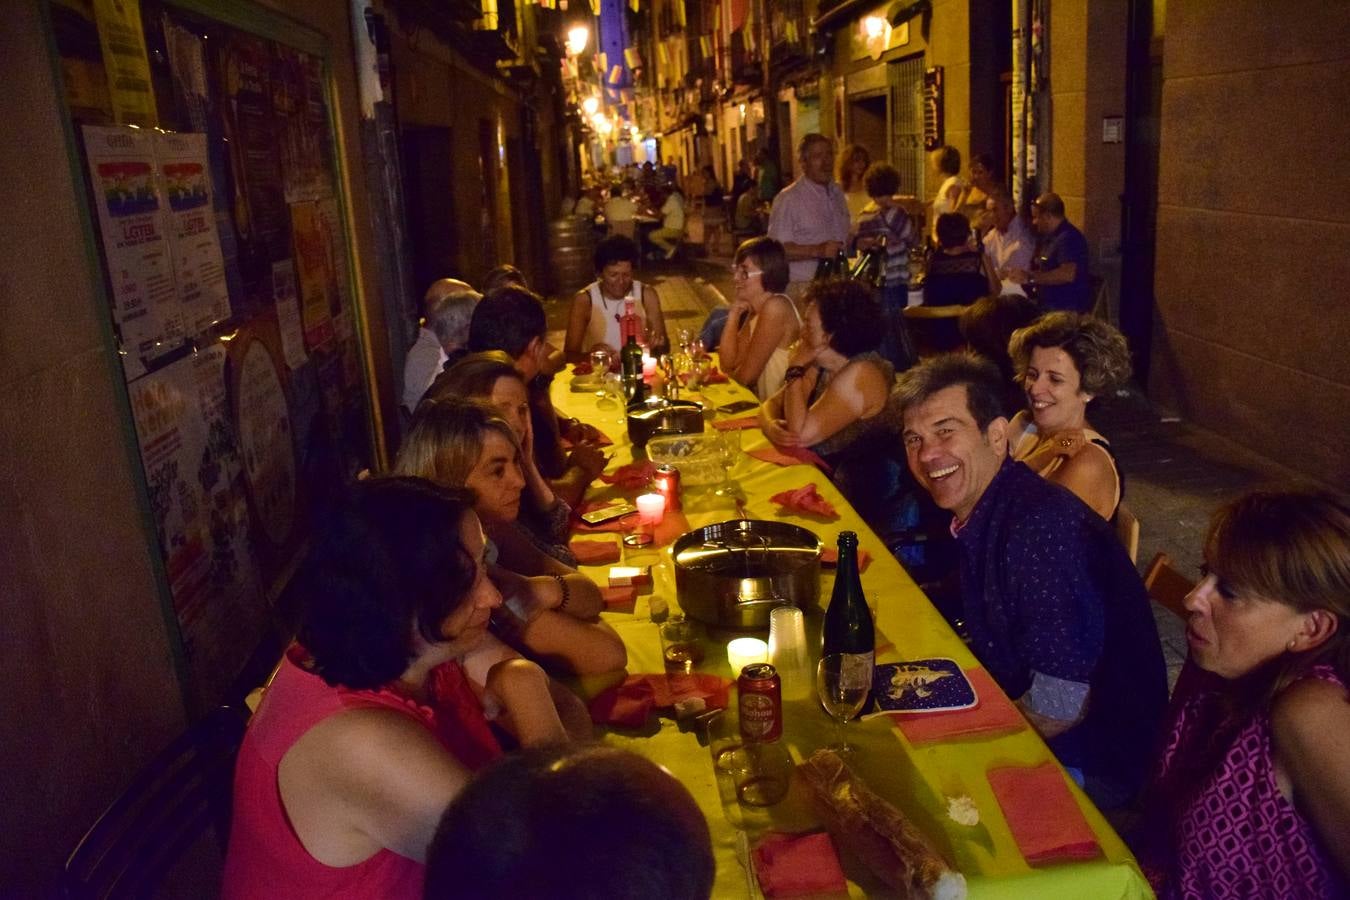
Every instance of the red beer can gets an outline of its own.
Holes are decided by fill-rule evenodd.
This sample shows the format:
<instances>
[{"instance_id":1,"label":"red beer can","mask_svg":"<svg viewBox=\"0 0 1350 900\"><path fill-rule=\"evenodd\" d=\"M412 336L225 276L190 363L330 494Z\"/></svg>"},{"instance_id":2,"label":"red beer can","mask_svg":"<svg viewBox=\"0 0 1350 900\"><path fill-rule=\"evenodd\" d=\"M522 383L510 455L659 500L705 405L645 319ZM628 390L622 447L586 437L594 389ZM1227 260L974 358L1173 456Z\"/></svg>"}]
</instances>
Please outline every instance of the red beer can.
<instances>
[{"instance_id":1,"label":"red beer can","mask_svg":"<svg viewBox=\"0 0 1350 900\"><path fill-rule=\"evenodd\" d=\"M773 665L766 663L756 663L745 666L738 677L739 721L742 738L748 742L767 742L777 740L782 734L781 680Z\"/></svg>"}]
</instances>

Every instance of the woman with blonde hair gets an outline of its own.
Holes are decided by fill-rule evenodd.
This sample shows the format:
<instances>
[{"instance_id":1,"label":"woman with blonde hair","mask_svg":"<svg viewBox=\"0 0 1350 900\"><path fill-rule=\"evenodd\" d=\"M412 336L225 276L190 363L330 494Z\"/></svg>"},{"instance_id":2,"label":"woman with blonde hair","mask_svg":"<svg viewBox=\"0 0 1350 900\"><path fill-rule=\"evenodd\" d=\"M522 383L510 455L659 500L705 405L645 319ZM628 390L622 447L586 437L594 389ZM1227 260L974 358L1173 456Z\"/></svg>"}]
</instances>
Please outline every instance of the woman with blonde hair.
<instances>
[{"instance_id":1,"label":"woman with blonde hair","mask_svg":"<svg viewBox=\"0 0 1350 900\"><path fill-rule=\"evenodd\" d=\"M491 407L478 401L444 397L421 403L408 436L395 461L394 472L426 478L447 487L467 488L474 497L474 507L493 546L489 550L490 574L505 599L502 609L493 617L496 633L519 651L549 667L579 674L615 671L626 665L626 651L620 638L598 618L604 606L598 586L583 574L519 539L515 527L526 482L521 469L521 450L514 429Z\"/></svg>"},{"instance_id":2,"label":"woman with blonde hair","mask_svg":"<svg viewBox=\"0 0 1350 900\"><path fill-rule=\"evenodd\" d=\"M1350 503L1326 493L1259 491L1233 501L1217 512L1206 537L1202 579L1186 598L1188 657L1172 700L1167 738L1151 788L1140 858L1159 898L1346 897L1350 881L1350 691Z\"/></svg>"},{"instance_id":3,"label":"woman with blonde hair","mask_svg":"<svg viewBox=\"0 0 1350 900\"><path fill-rule=\"evenodd\" d=\"M1026 396L1028 409L1016 414L1009 426L1009 453L1014 459L1024 462L1043 477L1069 489L1105 519L1111 520L1121 500L1124 485L1108 441L1088 424L1085 413L1091 400L1124 384L1131 374L1128 346L1123 335L1111 325L1094 317L1068 312L1044 314L1032 324L1013 333L1008 349Z\"/></svg>"},{"instance_id":4,"label":"woman with blonde hair","mask_svg":"<svg viewBox=\"0 0 1350 900\"><path fill-rule=\"evenodd\" d=\"M864 146L855 143L844 147L837 157L836 166L836 179L844 193L850 217L850 228L855 229L864 208L872 201L866 190L864 176L871 163L870 154Z\"/></svg>"},{"instance_id":5,"label":"woman with blonde hair","mask_svg":"<svg viewBox=\"0 0 1350 900\"><path fill-rule=\"evenodd\" d=\"M510 529L505 529L495 538L508 556L514 556L514 546L522 540L570 567L575 567L577 562L569 547L571 507L560 497L539 470L534 453L534 436L527 385L508 355L501 351L486 351L465 356L440 375L427 393L430 398L462 398L482 401L493 407L511 427L521 448L520 467L526 483L519 517Z\"/></svg>"}]
</instances>

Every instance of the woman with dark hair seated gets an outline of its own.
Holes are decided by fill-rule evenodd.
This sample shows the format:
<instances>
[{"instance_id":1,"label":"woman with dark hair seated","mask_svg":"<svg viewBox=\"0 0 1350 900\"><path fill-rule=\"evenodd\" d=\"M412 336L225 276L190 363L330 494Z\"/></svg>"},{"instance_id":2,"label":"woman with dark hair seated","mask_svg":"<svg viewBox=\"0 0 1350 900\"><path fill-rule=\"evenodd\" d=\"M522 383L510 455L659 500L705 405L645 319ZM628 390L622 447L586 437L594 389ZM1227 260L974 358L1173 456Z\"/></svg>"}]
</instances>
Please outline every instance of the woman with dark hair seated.
<instances>
[{"instance_id":1,"label":"woman with dark hair seated","mask_svg":"<svg viewBox=\"0 0 1350 900\"><path fill-rule=\"evenodd\" d=\"M520 466L526 485L518 518L507 528L491 529L494 542L509 556L515 555L515 544L523 541L574 569L578 563L569 548L571 507L556 494L549 482L540 472L534 456L534 436L527 385L508 355L501 351L487 351L465 356L439 376L427 394L429 399L462 398L481 401L492 406L511 427L521 448Z\"/></svg>"},{"instance_id":2,"label":"woman with dark hair seated","mask_svg":"<svg viewBox=\"0 0 1350 900\"><path fill-rule=\"evenodd\" d=\"M1189 657L1172 698L1168 736L1150 792L1139 857L1159 898L1327 898L1347 896L1350 879L1350 675L1350 504L1328 494L1256 491L1228 504L1215 515L1206 538L1202 580L1187 597Z\"/></svg>"},{"instance_id":3,"label":"woman with dark hair seated","mask_svg":"<svg viewBox=\"0 0 1350 900\"><path fill-rule=\"evenodd\" d=\"M900 548L908 546L922 515L920 504L932 502L910 476L902 443L900 411L892 401L894 369L877 351L883 334L882 313L877 299L866 286L849 278L811 282L804 297L807 305L803 335L791 358L784 387L761 406L760 421L765 434L777 447L811 449L831 467L831 478L851 504L903 562L908 562Z\"/></svg>"},{"instance_id":4,"label":"woman with dark hair seated","mask_svg":"<svg viewBox=\"0 0 1350 900\"><path fill-rule=\"evenodd\" d=\"M425 853L444 807L464 788L472 771L501 753L465 671L501 598L486 573L483 533L466 497L415 478L377 478L358 483L325 524L294 583L303 608L297 635L249 725L236 766L232 826L222 892L227 900L263 897L373 897L411 900L421 895ZM566 737L549 697L546 674L534 663L514 658L491 666L486 680L510 711L502 721L525 744L546 744Z\"/></svg>"},{"instance_id":5,"label":"woman with dark hair seated","mask_svg":"<svg viewBox=\"0 0 1350 900\"><path fill-rule=\"evenodd\" d=\"M451 488L467 488L489 537L489 572L505 598L503 607L493 615L495 633L518 651L555 669L578 674L609 672L624 668L627 653L618 635L598 617L604 605L599 588L589 578L521 539L515 527L526 482L521 470L521 450L514 430L490 405L459 398L447 397L421 403L394 464L396 473L422 477Z\"/></svg>"},{"instance_id":6,"label":"woman with dark hair seated","mask_svg":"<svg viewBox=\"0 0 1350 900\"><path fill-rule=\"evenodd\" d=\"M969 221L960 213L944 213L939 217L935 227L938 244L929 254L924 285L924 306L968 305L985 296L997 296L1000 292L1000 282L983 249L971 249L969 245L971 231Z\"/></svg>"},{"instance_id":7,"label":"woman with dark hair seated","mask_svg":"<svg viewBox=\"0 0 1350 900\"><path fill-rule=\"evenodd\" d=\"M1105 519L1112 520L1122 498L1123 482L1109 443L1086 421L1086 409L1094 397L1111 392L1128 380L1132 368L1126 339L1114 326L1096 318L1067 311L1045 314L1030 325L1013 333L1008 349L1025 392L1027 407L1013 418L1008 429L1009 454L1048 480L1065 486Z\"/></svg>"},{"instance_id":8,"label":"woman with dark hair seated","mask_svg":"<svg viewBox=\"0 0 1350 900\"><path fill-rule=\"evenodd\" d=\"M789 280L787 257L781 243L767 236L744 241L736 250L732 268L735 293L717 349L722 368L739 383L751 387L762 401L782 388L791 345L797 341L801 330L801 320L791 299L784 293Z\"/></svg>"}]
</instances>

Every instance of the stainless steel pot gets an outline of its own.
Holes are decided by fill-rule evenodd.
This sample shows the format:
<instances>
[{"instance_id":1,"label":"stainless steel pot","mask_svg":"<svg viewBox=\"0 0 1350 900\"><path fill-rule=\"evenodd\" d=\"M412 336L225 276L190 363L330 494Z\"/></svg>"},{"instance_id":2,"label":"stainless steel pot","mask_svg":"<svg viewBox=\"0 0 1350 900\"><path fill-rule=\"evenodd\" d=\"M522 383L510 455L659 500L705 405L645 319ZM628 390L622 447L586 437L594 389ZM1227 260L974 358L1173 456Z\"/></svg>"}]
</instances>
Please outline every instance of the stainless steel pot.
<instances>
[{"instance_id":1,"label":"stainless steel pot","mask_svg":"<svg viewBox=\"0 0 1350 900\"><path fill-rule=\"evenodd\" d=\"M767 629L771 610L785 604L811 611L819 606L821 540L805 528L782 522L739 519L695 529L676 540L672 547L678 600L686 615L713 626L740 630Z\"/></svg>"},{"instance_id":2,"label":"stainless steel pot","mask_svg":"<svg viewBox=\"0 0 1350 900\"><path fill-rule=\"evenodd\" d=\"M639 405L630 406L627 413L627 429L630 439L635 446L643 447L653 436L668 435L697 434L704 430L703 408L699 403L685 400L670 400L660 397L648 397Z\"/></svg>"}]
</instances>

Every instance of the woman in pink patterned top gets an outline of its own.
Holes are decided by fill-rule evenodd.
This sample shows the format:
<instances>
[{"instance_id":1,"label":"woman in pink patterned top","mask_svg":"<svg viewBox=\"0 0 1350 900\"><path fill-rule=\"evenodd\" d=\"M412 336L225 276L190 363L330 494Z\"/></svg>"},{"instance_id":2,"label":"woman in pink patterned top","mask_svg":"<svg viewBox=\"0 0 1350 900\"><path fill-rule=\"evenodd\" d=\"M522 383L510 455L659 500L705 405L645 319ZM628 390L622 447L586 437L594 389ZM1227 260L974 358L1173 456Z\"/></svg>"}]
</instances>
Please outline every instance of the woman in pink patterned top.
<instances>
[{"instance_id":1,"label":"woman in pink patterned top","mask_svg":"<svg viewBox=\"0 0 1350 900\"><path fill-rule=\"evenodd\" d=\"M1189 659L1173 697L1169 732L1151 791L1150 826L1139 858L1161 898L1323 898L1347 896L1350 872L1350 698L1350 504L1326 494L1254 492L1221 509L1209 528L1203 579L1187 597Z\"/></svg>"}]
</instances>

